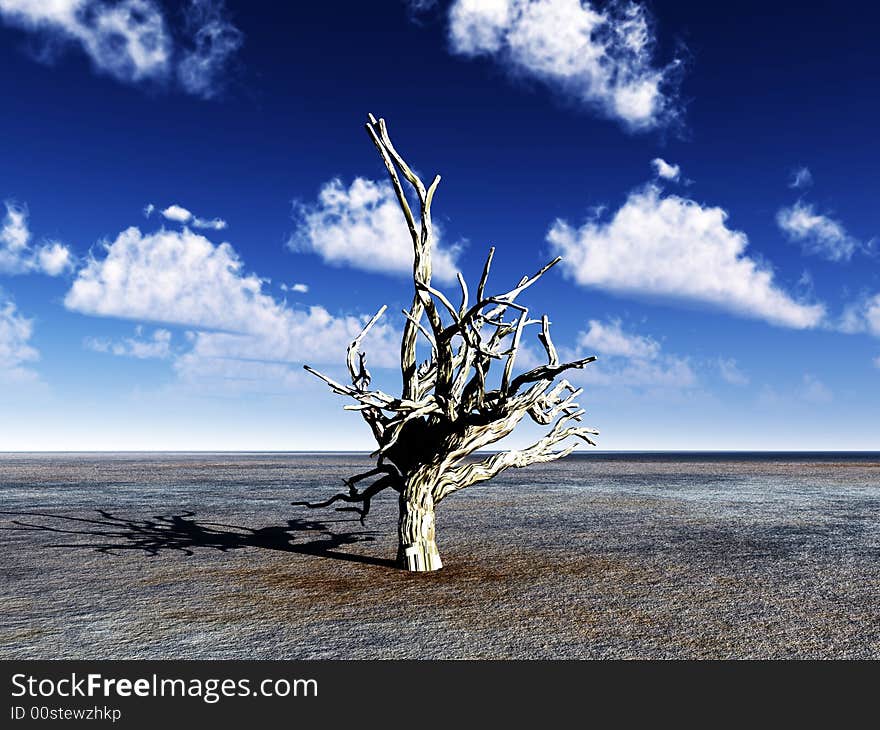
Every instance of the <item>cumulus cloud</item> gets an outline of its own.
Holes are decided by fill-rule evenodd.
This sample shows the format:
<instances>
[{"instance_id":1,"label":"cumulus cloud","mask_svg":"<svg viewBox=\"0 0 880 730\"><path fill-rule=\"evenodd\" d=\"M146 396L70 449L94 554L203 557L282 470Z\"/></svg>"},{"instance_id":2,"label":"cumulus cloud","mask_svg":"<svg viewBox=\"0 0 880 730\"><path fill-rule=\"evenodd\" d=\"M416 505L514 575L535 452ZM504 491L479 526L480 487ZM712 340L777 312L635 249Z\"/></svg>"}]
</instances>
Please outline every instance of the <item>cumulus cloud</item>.
<instances>
[{"instance_id":1,"label":"cumulus cloud","mask_svg":"<svg viewBox=\"0 0 880 730\"><path fill-rule=\"evenodd\" d=\"M29 365L39 359L39 352L29 343L33 333L33 323L19 313L14 302L0 292L0 383L12 384L37 381L37 375Z\"/></svg>"},{"instance_id":2,"label":"cumulus cloud","mask_svg":"<svg viewBox=\"0 0 880 730\"><path fill-rule=\"evenodd\" d=\"M58 276L73 267L73 257L69 248L58 241L47 241L34 248L31 244L31 234L28 224L28 209L8 201L5 204L6 214L0 225L0 272L10 274L21 274L35 272L43 273L52 276Z\"/></svg>"},{"instance_id":3,"label":"cumulus cloud","mask_svg":"<svg viewBox=\"0 0 880 730\"><path fill-rule=\"evenodd\" d=\"M681 171L679 165L671 164L660 158L654 158L651 163L654 169L656 176L663 179L675 182L679 181Z\"/></svg>"},{"instance_id":4,"label":"cumulus cloud","mask_svg":"<svg viewBox=\"0 0 880 730\"><path fill-rule=\"evenodd\" d=\"M740 369L735 359L729 358L720 358L717 362L720 374L723 380L730 384L740 386L748 385L750 381L749 377Z\"/></svg>"},{"instance_id":5,"label":"cumulus cloud","mask_svg":"<svg viewBox=\"0 0 880 730\"><path fill-rule=\"evenodd\" d=\"M186 229L180 232L163 230L146 236L135 226L119 234L113 242L104 245L106 255L100 259L92 257L79 272L65 299L67 308L90 314L241 330L247 329L249 319L262 304L261 283L258 277L242 275L241 263L231 246L225 243L216 246L205 238Z\"/></svg>"},{"instance_id":6,"label":"cumulus cloud","mask_svg":"<svg viewBox=\"0 0 880 730\"><path fill-rule=\"evenodd\" d=\"M227 222L221 218L204 219L194 215L191 211L177 204L173 204L160 211L160 214L167 220L184 225L188 224L196 228L203 229L222 230L227 227ZM148 204L144 210L148 218L155 208L152 204Z\"/></svg>"},{"instance_id":7,"label":"cumulus cloud","mask_svg":"<svg viewBox=\"0 0 880 730\"><path fill-rule=\"evenodd\" d=\"M240 259L229 243L214 244L205 237L186 228L181 231L162 230L146 235L134 226L120 233L114 241L104 244L104 256L90 259L79 272L64 300L66 308L86 314L188 326L194 329L189 335L189 350L175 359L180 372L196 373L207 361L234 360L281 362L339 363L349 342L360 332L365 318L351 315L337 317L318 305L303 310L289 308L263 291L263 282L257 275L245 273ZM392 367L397 364L395 333L389 324L380 321L370 332L365 348L371 365ZM134 354L135 346L123 342L123 354Z\"/></svg>"},{"instance_id":8,"label":"cumulus cloud","mask_svg":"<svg viewBox=\"0 0 880 730\"><path fill-rule=\"evenodd\" d=\"M304 294L309 292L309 285L302 283L295 283L289 286L283 283L279 287L284 291L290 291L296 293L300 293Z\"/></svg>"},{"instance_id":9,"label":"cumulus cloud","mask_svg":"<svg viewBox=\"0 0 880 730\"><path fill-rule=\"evenodd\" d=\"M35 252L35 263L37 269L51 276L57 276L72 268L72 257L69 248L60 242L49 242L38 247Z\"/></svg>"},{"instance_id":10,"label":"cumulus cloud","mask_svg":"<svg viewBox=\"0 0 880 730\"><path fill-rule=\"evenodd\" d=\"M157 329L148 337L143 337L143 328L139 325L135 331L135 336L116 341L104 338L97 338L89 337L84 340L85 347L94 351L104 353L141 359L168 359L172 353L171 347L172 333L165 329Z\"/></svg>"},{"instance_id":11,"label":"cumulus cloud","mask_svg":"<svg viewBox=\"0 0 880 730\"><path fill-rule=\"evenodd\" d=\"M203 236L187 229L180 231L161 230L151 234L144 234L135 226L119 234L113 242L105 244L105 257L91 259L79 272L65 299L68 308L82 313L139 320L149 320L223 331L235 338L257 332L269 335L276 330L285 332L294 321L309 321L309 313L289 311L263 291L263 282L257 275L244 273L242 262L229 243L216 245ZM330 317L324 313L317 318L324 323Z\"/></svg>"},{"instance_id":12,"label":"cumulus cloud","mask_svg":"<svg viewBox=\"0 0 880 730\"><path fill-rule=\"evenodd\" d=\"M412 244L405 221L390 183L374 181L358 177L347 189L340 179L333 179L321 188L317 202L312 205L296 204L298 229L288 244L293 251L316 253L328 263L335 265L344 265L368 271L410 275L413 264ZM458 246L445 246L442 240L442 230L435 224L436 243L432 255L433 274L440 281L454 281L457 270L456 259L459 253Z\"/></svg>"},{"instance_id":13,"label":"cumulus cloud","mask_svg":"<svg viewBox=\"0 0 880 730\"><path fill-rule=\"evenodd\" d=\"M812 184L813 180L811 172L808 167L801 167L794 170L791 175L789 182L789 187L796 189L807 188Z\"/></svg>"},{"instance_id":14,"label":"cumulus cloud","mask_svg":"<svg viewBox=\"0 0 880 730\"><path fill-rule=\"evenodd\" d=\"M673 85L677 60L662 68L654 63L655 41L647 11L637 2L612 2L601 8L587 0L455 0L449 10L449 37L452 53L469 57L489 56L512 74L535 79L633 130L649 129L666 123L678 114Z\"/></svg>"},{"instance_id":15,"label":"cumulus cloud","mask_svg":"<svg viewBox=\"0 0 880 730\"><path fill-rule=\"evenodd\" d=\"M176 75L180 85L185 91L204 98L215 97L222 87L225 68L242 43L242 35L226 18L223 3L216 0L191 0L184 13L186 21L184 30L173 33L160 4L153 0L119 0L112 2L100 0L0 0L0 19L7 24L49 39L42 57L50 58L49 49L65 45L79 47L89 58L96 71L127 83L147 81L166 82ZM175 36L182 38L180 43L175 42Z\"/></svg>"},{"instance_id":16,"label":"cumulus cloud","mask_svg":"<svg viewBox=\"0 0 880 730\"><path fill-rule=\"evenodd\" d=\"M600 360L581 371L573 372L568 376L571 380L586 384L643 388L686 389L696 386L698 382L696 375L687 360L678 356L663 353L660 344L651 337L625 332L619 320L600 321L590 320L587 329L579 333L574 357L582 357L587 354L600 354Z\"/></svg>"},{"instance_id":17,"label":"cumulus cloud","mask_svg":"<svg viewBox=\"0 0 880 730\"><path fill-rule=\"evenodd\" d=\"M819 255L831 261L848 261L861 245L857 240L849 235L842 224L825 215L816 213L812 205L798 201L793 205L779 210L776 217L777 224L790 240L800 243L805 253Z\"/></svg>"},{"instance_id":18,"label":"cumulus cloud","mask_svg":"<svg viewBox=\"0 0 880 730\"><path fill-rule=\"evenodd\" d=\"M172 204L161 211L161 215L168 220L179 223L184 224L190 221L193 217L191 212L185 208L176 204Z\"/></svg>"},{"instance_id":19,"label":"cumulus cloud","mask_svg":"<svg viewBox=\"0 0 880 730\"><path fill-rule=\"evenodd\" d=\"M553 223L546 237L551 247L563 257L562 270L577 283L619 293L653 296L704 303L739 314L764 320L776 325L797 328L814 328L824 320L825 306L797 301L776 284L772 270L746 255L748 240L744 233L728 228L726 211L718 207L708 207L675 195L663 195L656 186L650 185L631 193L622 207L607 222L593 218L577 229L559 218Z\"/></svg>"}]
</instances>

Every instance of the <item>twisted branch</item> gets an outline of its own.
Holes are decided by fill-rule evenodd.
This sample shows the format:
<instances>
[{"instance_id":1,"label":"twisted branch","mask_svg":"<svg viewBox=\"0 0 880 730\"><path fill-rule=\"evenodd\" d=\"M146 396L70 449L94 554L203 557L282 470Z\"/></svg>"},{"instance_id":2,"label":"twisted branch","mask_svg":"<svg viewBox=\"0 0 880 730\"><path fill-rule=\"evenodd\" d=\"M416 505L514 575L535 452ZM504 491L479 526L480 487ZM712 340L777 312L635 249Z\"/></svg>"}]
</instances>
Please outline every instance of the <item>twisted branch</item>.
<instances>
[{"instance_id":1,"label":"twisted branch","mask_svg":"<svg viewBox=\"0 0 880 730\"><path fill-rule=\"evenodd\" d=\"M378 467L346 481L349 489L311 507L329 506L338 502L355 503L361 507L346 507L367 516L371 498L388 487L404 492L416 472L434 474L431 495L436 503L449 494L513 468L554 460L569 454L578 440L592 445L597 431L577 425L583 414L575 400L582 392L563 380L553 385L557 377L568 370L583 368L597 358L591 356L562 364L550 334L549 317L529 318L529 309L515 300L560 261L557 257L501 294L486 295L495 248L490 248L471 304L467 283L461 274L456 275L462 296L458 306L431 283L431 251L434 243L430 207L440 179L437 175L427 188L392 144L385 121L369 115L366 128L387 170L413 244L413 301L405 316L400 355L403 389L400 398L370 388L371 378L361 346L362 340L385 311L384 305L349 346L346 361L352 385L343 385L306 365L306 370L325 381L335 393L354 399L347 409L359 411L372 429L377 442ZM468 461L467 456L508 436L526 415L539 424L553 426L532 446L493 455L479 462ZM515 376L513 371L526 327L541 323L538 338L546 353L547 363ZM431 356L420 365L416 365L416 344L420 334L431 346ZM504 361L498 388L487 391L487 382L494 363ZM407 182L419 208L417 218L401 181ZM362 492L354 485L361 480L382 475Z\"/></svg>"}]
</instances>

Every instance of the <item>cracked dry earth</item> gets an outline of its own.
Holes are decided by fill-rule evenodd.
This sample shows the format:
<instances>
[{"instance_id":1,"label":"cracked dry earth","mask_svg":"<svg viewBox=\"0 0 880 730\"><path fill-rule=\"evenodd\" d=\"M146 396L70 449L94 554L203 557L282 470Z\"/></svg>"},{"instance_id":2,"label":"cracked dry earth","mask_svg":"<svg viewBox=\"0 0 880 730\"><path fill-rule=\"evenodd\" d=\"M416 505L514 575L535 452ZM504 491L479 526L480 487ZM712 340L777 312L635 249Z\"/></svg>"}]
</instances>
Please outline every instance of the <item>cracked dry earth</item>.
<instances>
[{"instance_id":1,"label":"cracked dry earth","mask_svg":"<svg viewBox=\"0 0 880 730\"><path fill-rule=\"evenodd\" d=\"M409 575L389 567L395 552L396 501L391 494L379 496L364 527L348 513L292 507L289 502L328 496L346 476L363 470L366 458L358 455L207 454L0 455L0 658L880 658L880 459L876 456L589 455L506 474L494 482L453 495L438 508L438 541L446 568L435 574Z\"/></svg>"}]
</instances>

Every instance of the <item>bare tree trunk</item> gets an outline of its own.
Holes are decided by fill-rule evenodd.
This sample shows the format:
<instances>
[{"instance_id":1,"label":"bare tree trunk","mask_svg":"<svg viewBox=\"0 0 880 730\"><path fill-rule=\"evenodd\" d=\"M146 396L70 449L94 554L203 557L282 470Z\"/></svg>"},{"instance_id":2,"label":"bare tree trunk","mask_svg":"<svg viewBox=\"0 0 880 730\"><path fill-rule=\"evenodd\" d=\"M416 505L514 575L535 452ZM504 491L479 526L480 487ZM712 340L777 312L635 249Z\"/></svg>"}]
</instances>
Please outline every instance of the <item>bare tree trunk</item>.
<instances>
[{"instance_id":1,"label":"bare tree trunk","mask_svg":"<svg viewBox=\"0 0 880 730\"><path fill-rule=\"evenodd\" d=\"M399 541L397 560L399 567L414 572L428 572L443 568L435 538L435 507L432 493L434 485L432 480L427 479L424 474L417 472L408 482L399 499L400 510L398 527Z\"/></svg>"}]
</instances>

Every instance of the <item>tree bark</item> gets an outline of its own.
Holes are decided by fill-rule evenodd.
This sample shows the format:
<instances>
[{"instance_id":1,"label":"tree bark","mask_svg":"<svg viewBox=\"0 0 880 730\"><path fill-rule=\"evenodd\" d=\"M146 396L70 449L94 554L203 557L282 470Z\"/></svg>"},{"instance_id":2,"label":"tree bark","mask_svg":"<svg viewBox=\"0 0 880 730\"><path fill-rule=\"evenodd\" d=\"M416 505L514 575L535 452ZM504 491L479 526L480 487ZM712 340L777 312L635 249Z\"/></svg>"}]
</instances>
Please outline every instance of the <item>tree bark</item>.
<instances>
[{"instance_id":1,"label":"tree bark","mask_svg":"<svg viewBox=\"0 0 880 730\"><path fill-rule=\"evenodd\" d=\"M399 499L400 512L398 525L399 545L397 559L398 565L403 569L414 572L426 572L438 570L443 567L435 539L435 508L432 492L433 485L417 473L407 484Z\"/></svg>"}]
</instances>

